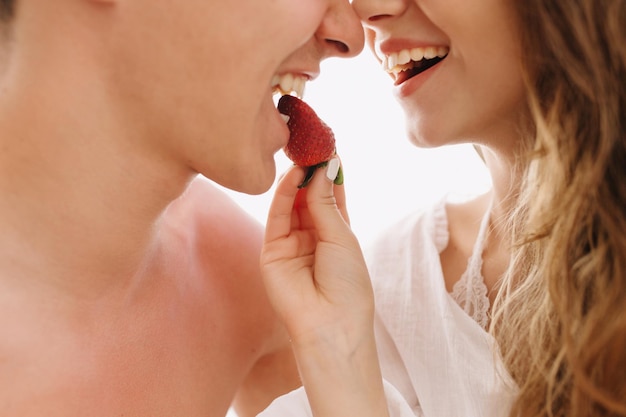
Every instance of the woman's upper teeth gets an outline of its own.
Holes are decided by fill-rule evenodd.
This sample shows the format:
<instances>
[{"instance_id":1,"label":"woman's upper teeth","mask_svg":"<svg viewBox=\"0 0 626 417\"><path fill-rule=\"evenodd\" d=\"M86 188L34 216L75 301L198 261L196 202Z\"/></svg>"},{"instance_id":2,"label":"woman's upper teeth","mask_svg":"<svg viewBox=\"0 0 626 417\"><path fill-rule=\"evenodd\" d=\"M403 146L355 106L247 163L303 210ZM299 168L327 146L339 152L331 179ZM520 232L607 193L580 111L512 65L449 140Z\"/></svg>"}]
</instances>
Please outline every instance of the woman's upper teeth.
<instances>
[{"instance_id":1,"label":"woman's upper teeth","mask_svg":"<svg viewBox=\"0 0 626 417\"><path fill-rule=\"evenodd\" d=\"M450 48L442 46L431 46L427 47L418 47L410 49L406 49L383 56L382 63L383 69L388 72L393 74L397 74L400 72L413 67L413 62L417 62L424 59L443 58L448 54Z\"/></svg>"},{"instance_id":2,"label":"woman's upper teeth","mask_svg":"<svg viewBox=\"0 0 626 417\"><path fill-rule=\"evenodd\" d=\"M290 73L281 75L274 75L272 82L272 86L274 94L282 94L280 95L290 94L294 93L297 97L302 98L303 96L306 83L309 77L302 75Z\"/></svg>"}]
</instances>

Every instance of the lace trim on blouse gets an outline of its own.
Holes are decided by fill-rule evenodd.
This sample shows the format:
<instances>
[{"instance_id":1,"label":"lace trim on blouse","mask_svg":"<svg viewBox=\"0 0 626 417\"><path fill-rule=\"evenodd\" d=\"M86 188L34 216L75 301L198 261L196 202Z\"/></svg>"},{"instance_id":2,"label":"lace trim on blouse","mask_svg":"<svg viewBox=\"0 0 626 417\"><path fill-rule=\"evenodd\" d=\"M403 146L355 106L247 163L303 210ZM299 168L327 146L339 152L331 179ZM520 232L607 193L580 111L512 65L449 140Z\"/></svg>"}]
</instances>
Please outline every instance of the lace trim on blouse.
<instances>
[{"instance_id":1,"label":"lace trim on blouse","mask_svg":"<svg viewBox=\"0 0 626 417\"><path fill-rule=\"evenodd\" d=\"M487 329L488 319L488 314L490 306L490 301L487 295L488 291L482 273L483 255L487 231L490 217L491 207L488 208L482 220L476 242L474 246L473 251L468 261L468 265L460 279L453 287L451 294L452 297L462 309L480 325L483 329Z\"/></svg>"}]
</instances>

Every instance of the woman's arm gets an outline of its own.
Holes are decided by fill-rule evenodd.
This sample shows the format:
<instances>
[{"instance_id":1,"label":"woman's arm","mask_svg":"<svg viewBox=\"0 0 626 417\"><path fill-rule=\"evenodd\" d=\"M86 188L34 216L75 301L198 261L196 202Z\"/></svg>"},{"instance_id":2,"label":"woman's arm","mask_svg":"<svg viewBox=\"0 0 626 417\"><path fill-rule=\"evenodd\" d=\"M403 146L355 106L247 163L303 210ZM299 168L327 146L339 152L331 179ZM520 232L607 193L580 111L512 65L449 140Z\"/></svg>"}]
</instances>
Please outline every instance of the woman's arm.
<instances>
[{"instance_id":1,"label":"woman's arm","mask_svg":"<svg viewBox=\"0 0 626 417\"><path fill-rule=\"evenodd\" d=\"M261 262L265 285L272 305L288 330L304 386L315 417L339 416L384 417L388 414L376 349L373 328L374 304L370 280L359 244L349 226L343 186L335 186L330 178L334 178L338 161L328 164L329 174L320 169L307 188L297 189L304 175L301 168L292 168L279 182L269 214Z\"/></svg>"}]
</instances>

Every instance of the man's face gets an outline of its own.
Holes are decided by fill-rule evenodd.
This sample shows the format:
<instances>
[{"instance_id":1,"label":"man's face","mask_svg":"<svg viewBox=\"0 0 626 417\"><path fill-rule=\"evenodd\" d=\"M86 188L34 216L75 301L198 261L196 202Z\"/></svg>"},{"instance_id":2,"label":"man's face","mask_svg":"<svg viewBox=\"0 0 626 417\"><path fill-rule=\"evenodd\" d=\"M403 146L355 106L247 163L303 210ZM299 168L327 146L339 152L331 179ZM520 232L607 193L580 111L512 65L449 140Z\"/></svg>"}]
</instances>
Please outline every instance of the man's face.
<instances>
[{"instance_id":1,"label":"man's face","mask_svg":"<svg viewBox=\"0 0 626 417\"><path fill-rule=\"evenodd\" d=\"M363 39L359 21L347 0L278 0L268 1L250 0L224 1L190 0L181 2L170 0L138 0L119 3L113 13L118 13L113 39L116 63L112 75L126 108L127 117L132 117L146 133L147 145L162 150L165 159L176 158L181 163L230 188L251 193L265 192L271 185L275 176L274 154L286 144L288 131L272 100L272 83L278 74L293 73L307 78L316 76L322 59L332 55L340 55L326 39L331 38L349 45L352 56L361 50Z\"/></svg>"}]
</instances>

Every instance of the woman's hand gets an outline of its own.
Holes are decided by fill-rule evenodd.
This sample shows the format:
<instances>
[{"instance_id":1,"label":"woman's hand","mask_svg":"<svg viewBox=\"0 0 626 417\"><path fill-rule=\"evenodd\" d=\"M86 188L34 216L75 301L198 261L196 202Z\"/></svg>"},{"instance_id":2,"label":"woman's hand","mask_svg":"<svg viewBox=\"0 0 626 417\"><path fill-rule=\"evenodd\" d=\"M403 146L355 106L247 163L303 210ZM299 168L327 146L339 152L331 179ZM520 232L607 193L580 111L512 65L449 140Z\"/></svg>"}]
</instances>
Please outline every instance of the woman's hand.
<instances>
[{"instance_id":1,"label":"woman's hand","mask_svg":"<svg viewBox=\"0 0 626 417\"><path fill-rule=\"evenodd\" d=\"M332 184L339 165L338 158L330 161L325 170L320 168L306 188L297 189L304 176L302 168L293 167L279 182L267 221L265 242L261 258L262 273L270 301L289 332L301 376L313 413L317 417L346 415L373 416L379 417L388 415L374 338L373 325L374 307L372 287L360 247L349 226L343 187Z\"/></svg>"},{"instance_id":2,"label":"woman's hand","mask_svg":"<svg viewBox=\"0 0 626 417\"><path fill-rule=\"evenodd\" d=\"M373 298L369 277L358 241L350 229L345 202L344 187L334 185L332 179L339 163L338 158L330 161L327 167L318 169L312 181L306 188L298 189L303 177L303 169L296 167L289 170L279 182L269 213L261 263L266 287L273 305L293 339L299 342L314 336L321 331L345 331L342 326L355 330L364 325L369 331L373 318Z\"/></svg>"}]
</instances>

